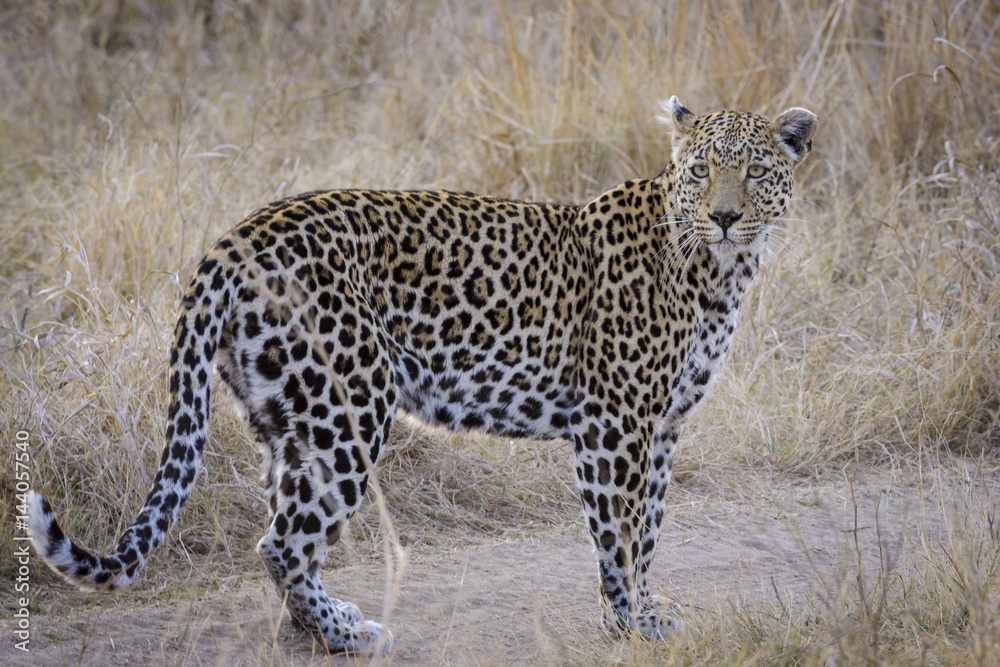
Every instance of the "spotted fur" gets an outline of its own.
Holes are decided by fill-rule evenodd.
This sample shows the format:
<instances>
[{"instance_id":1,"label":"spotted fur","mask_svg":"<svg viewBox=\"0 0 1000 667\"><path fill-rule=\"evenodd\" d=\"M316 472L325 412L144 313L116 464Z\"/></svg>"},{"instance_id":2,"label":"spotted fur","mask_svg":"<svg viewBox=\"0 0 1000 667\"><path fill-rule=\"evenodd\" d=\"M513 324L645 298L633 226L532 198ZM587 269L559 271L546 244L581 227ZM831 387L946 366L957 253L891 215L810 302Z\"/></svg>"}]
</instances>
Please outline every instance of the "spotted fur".
<instances>
[{"instance_id":1,"label":"spotted fur","mask_svg":"<svg viewBox=\"0 0 1000 667\"><path fill-rule=\"evenodd\" d=\"M583 509L597 552L605 623L613 632L634 631L662 639L676 626L647 585L679 428L702 398L730 344L742 298L757 272L772 223L784 213L792 191L792 167L808 153L816 117L793 107L771 122L754 114L725 111L697 117L673 98L664 107L673 138L673 160L656 178L622 183L582 207L526 203L448 192L327 191L304 194L261 209L223 237L203 259L186 293L174 335L169 367L170 405L162 462L144 506L109 557L94 557L65 538L44 498L32 494L29 518L36 549L55 570L82 588L109 590L127 584L164 537L193 486L206 440L213 366L245 413L261 447L270 524L257 549L294 619L335 651L371 649L392 640L385 627L363 619L356 605L327 597L318 571L364 496L372 467L384 454L397 409L449 428L537 438L566 438L573 444Z\"/></svg>"}]
</instances>

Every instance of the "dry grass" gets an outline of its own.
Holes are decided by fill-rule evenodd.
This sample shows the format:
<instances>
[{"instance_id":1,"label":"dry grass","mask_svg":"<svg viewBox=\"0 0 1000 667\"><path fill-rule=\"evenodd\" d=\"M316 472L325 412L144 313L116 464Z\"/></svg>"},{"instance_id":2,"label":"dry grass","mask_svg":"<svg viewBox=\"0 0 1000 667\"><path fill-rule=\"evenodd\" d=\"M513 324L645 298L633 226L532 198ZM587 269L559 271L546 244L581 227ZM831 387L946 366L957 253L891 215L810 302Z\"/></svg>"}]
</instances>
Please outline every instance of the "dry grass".
<instances>
[{"instance_id":1,"label":"dry grass","mask_svg":"<svg viewBox=\"0 0 1000 667\"><path fill-rule=\"evenodd\" d=\"M7 93L0 114L0 277L6 292L0 306L0 424L32 432L34 484L55 499L69 532L98 549L133 516L155 472L164 424L168 336L180 291L206 247L255 207L294 192L329 187L449 188L552 201L583 201L629 177L655 174L669 154L654 117L657 101L675 93L696 112L730 106L774 114L793 104L814 109L821 119L813 153L798 173L798 193L770 264L745 307L744 325L723 378L688 430L679 463L680 484L738 490L812 483L867 469L902 474L922 482L938 470L971 467L989 487L995 482L1000 413L1000 8L994 0L926 4L893 0L681 3L320 3L95 0L79 5L53 1L0 9L0 84ZM747 606L732 600L700 615L672 646L602 645L596 661L796 663L920 662L989 663L1000 652L1000 538L992 492L950 514L949 542L928 540L896 562L870 571L846 549L841 578L818 586L825 593L801 609ZM568 448L463 437L402 427L380 477L398 533L411 544L445 547L498 535L517 536L577 519ZM223 553L215 579L237 578L256 566L249 553L262 529L255 449L224 400L216 406L205 470L168 558L153 559L148 577L160 582L186 551ZM378 559L382 534L376 513L367 511L355 531L356 548ZM0 470L0 525L12 527L13 465ZM587 638L563 637L569 660L595 661ZM0 544L0 570L8 574L12 541Z\"/></svg>"}]
</instances>

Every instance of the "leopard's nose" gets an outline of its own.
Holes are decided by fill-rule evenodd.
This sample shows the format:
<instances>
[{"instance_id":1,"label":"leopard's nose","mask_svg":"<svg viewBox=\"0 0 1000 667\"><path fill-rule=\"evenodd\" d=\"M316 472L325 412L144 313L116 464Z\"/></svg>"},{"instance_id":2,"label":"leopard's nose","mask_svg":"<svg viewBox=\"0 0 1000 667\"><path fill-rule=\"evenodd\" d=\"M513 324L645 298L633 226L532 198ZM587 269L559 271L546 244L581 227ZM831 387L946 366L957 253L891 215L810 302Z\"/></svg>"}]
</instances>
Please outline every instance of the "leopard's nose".
<instances>
[{"instance_id":1,"label":"leopard's nose","mask_svg":"<svg viewBox=\"0 0 1000 667\"><path fill-rule=\"evenodd\" d=\"M729 210L727 211L715 211L708 214L709 219L719 226L724 231L728 230L731 226L740 220L743 216L743 212L737 212L734 210Z\"/></svg>"}]
</instances>

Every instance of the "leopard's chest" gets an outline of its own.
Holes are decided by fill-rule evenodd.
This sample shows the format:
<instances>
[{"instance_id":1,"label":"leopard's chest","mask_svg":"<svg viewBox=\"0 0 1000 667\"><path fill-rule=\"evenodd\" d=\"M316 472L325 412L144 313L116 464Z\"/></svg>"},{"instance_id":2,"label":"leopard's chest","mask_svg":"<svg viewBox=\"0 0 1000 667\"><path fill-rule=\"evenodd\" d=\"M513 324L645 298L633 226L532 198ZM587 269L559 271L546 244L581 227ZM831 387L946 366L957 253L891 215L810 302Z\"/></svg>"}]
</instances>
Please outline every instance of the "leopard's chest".
<instances>
[{"instance_id":1,"label":"leopard's chest","mask_svg":"<svg viewBox=\"0 0 1000 667\"><path fill-rule=\"evenodd\" d=\"M729 349L738 318L739 297L732 293L708 302L701 312L693 339L690 344L682 372L674 382L665 403L666 407L659 431L664 432L676 432L687 419L706 394Z\"/></svg>"}]
</instances>

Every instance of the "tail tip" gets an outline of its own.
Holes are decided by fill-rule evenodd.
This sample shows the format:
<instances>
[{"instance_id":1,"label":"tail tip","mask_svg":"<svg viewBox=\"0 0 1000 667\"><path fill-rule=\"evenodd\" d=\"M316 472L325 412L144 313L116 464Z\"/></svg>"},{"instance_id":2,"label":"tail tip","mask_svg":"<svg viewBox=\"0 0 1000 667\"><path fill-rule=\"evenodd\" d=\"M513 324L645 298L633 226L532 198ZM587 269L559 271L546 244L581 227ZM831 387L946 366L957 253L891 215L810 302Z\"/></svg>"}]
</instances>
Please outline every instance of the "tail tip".
<instances>
[{"instance_id":1,"label":"tail tip","mask_svg":"<svg viewBox=\"0 0 1000 667\"><path fill-rule=\"evenodd\" d=\"M28 531L36 551L44 562L55 572L80 589L96 592L109 592L128 584L138 567L124 568L113 562L114 558L98 558L70 541L62 531L49 503L42 494L31 490L28 499Z\"/></svg>"}]
</instances>

